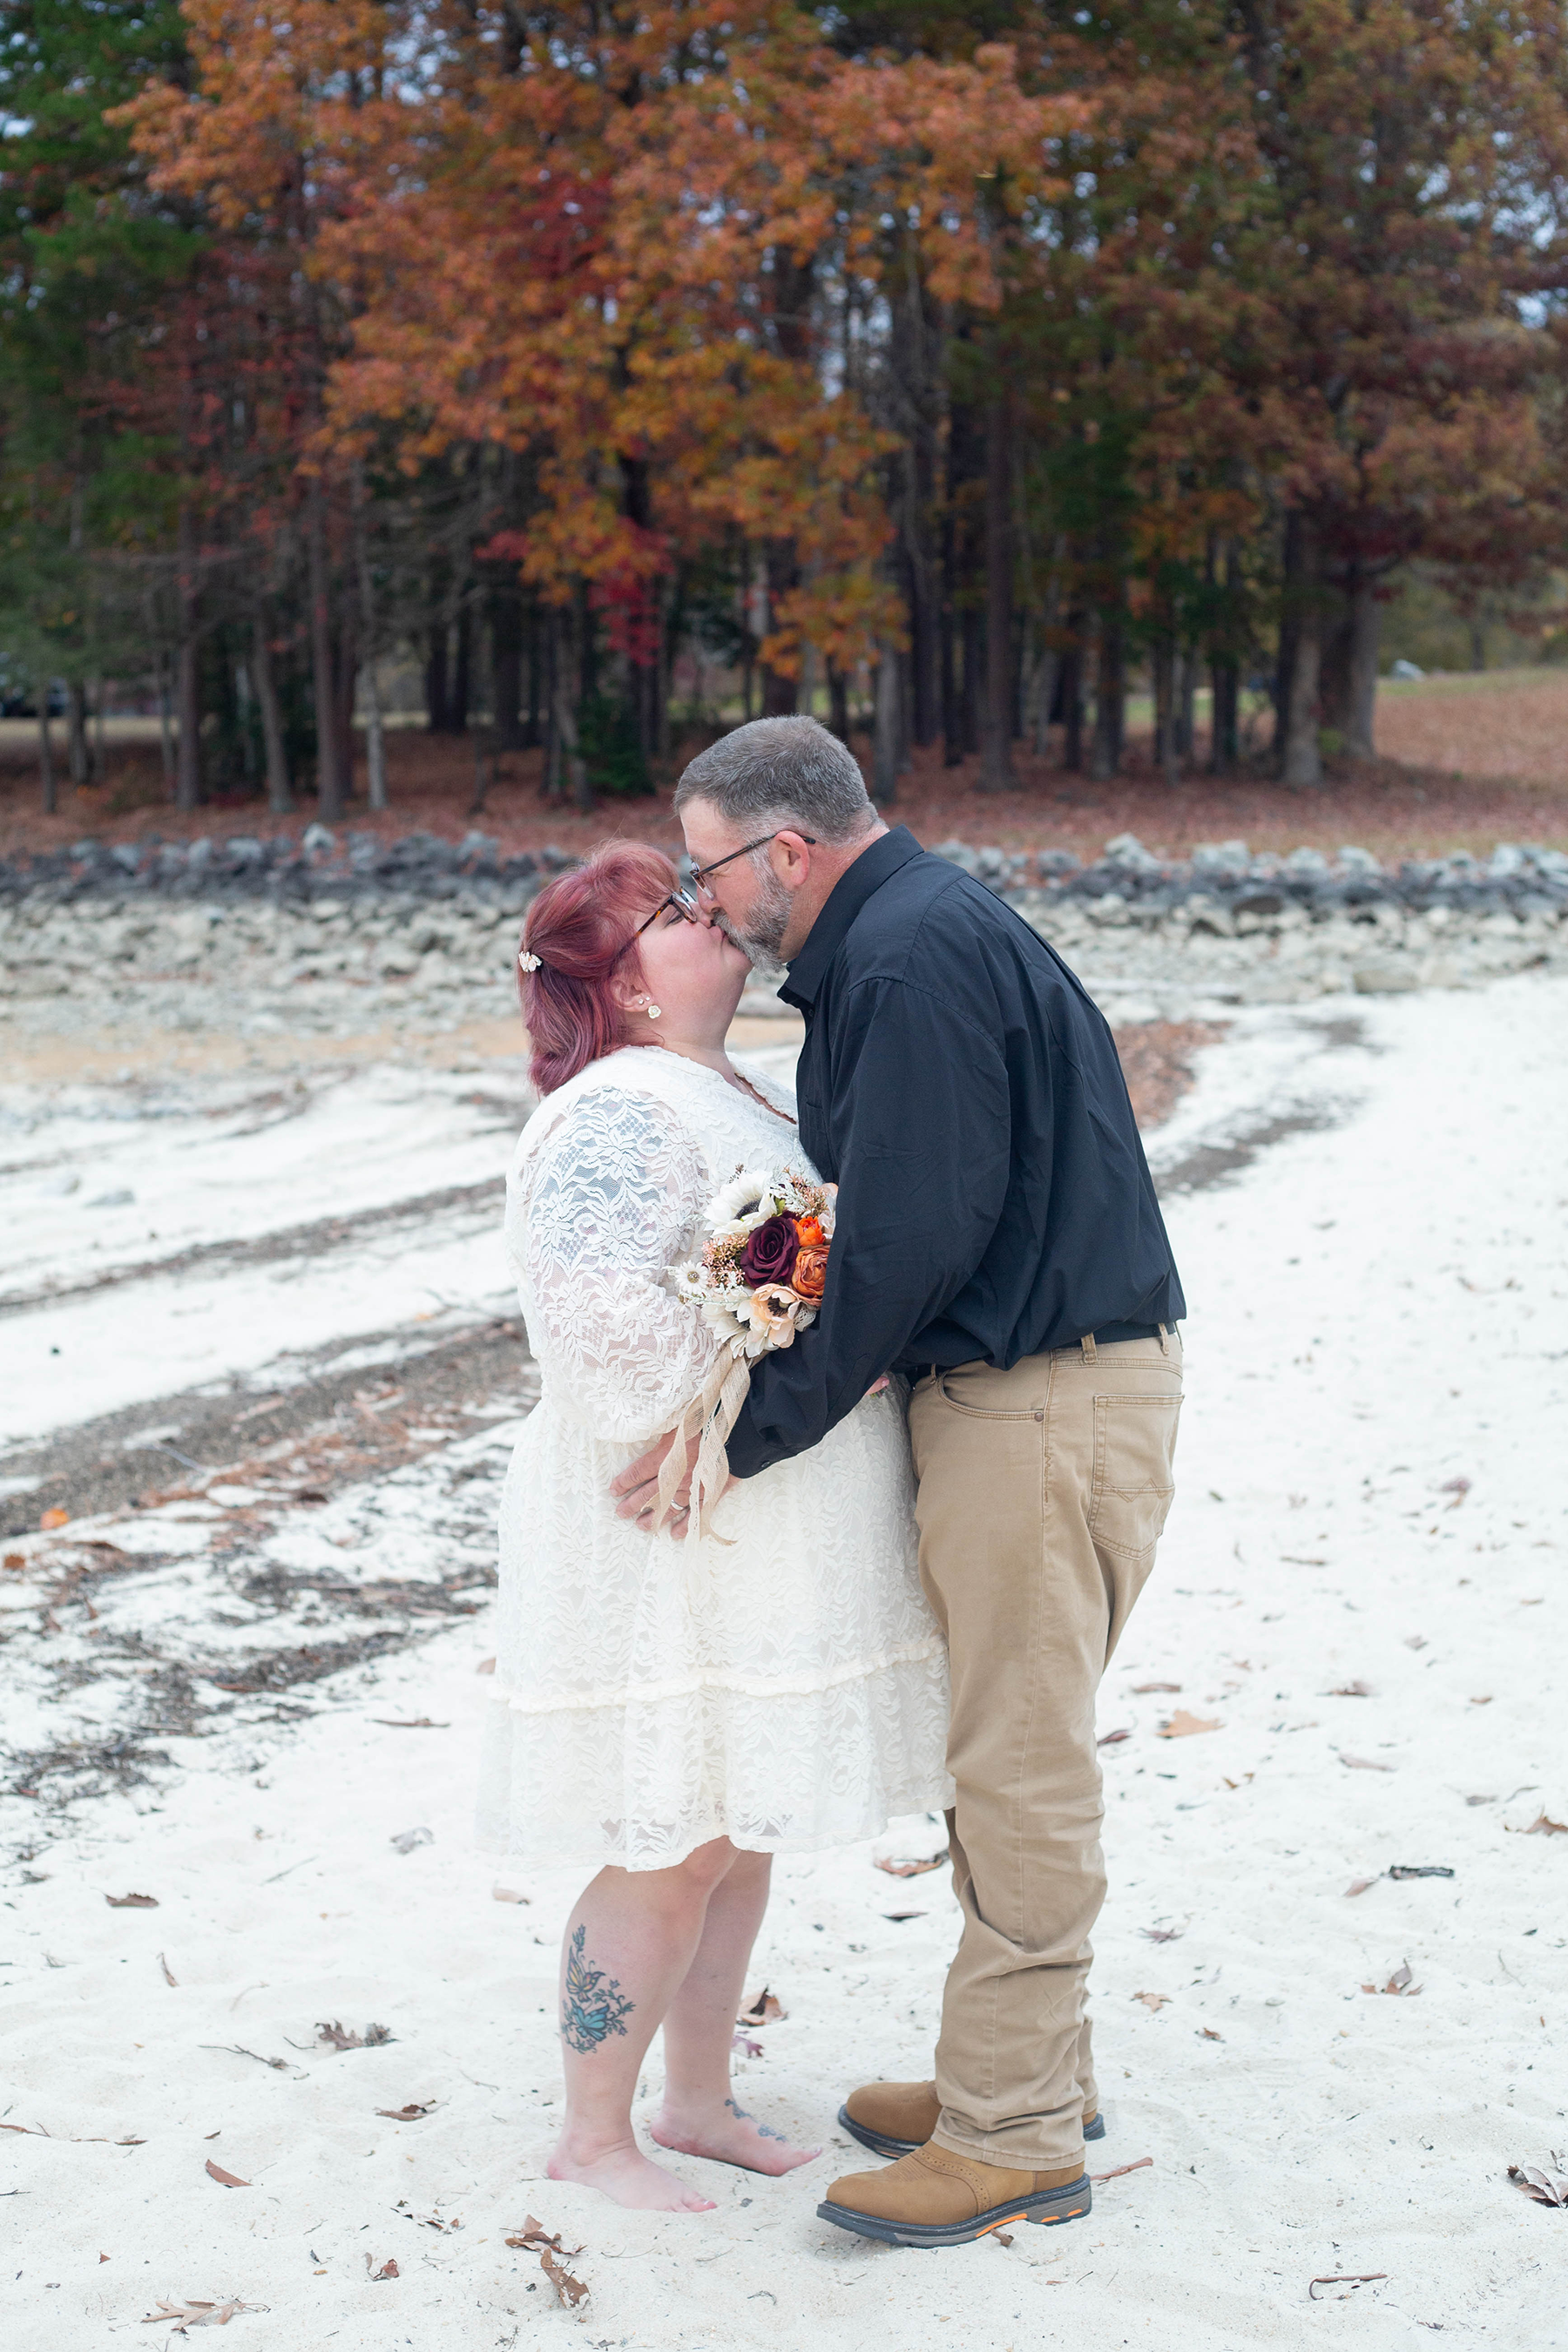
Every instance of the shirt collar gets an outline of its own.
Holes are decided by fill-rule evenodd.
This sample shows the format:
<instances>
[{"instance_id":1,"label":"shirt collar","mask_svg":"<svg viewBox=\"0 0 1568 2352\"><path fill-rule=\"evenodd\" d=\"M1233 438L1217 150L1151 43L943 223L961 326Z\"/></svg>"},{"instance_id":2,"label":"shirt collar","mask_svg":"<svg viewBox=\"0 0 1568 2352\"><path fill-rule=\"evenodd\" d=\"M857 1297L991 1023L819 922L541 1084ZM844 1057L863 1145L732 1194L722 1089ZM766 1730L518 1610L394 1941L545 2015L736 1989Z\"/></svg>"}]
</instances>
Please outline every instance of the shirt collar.
<instances>
[{"instance_id":1,"label":"shirt collar","mask_svg":"<svg viewBox=\"0 0 1568 2352\"><path fill-rule=\"evenodd\" d=\"M909 829L900 824L878 839L844 871L819 913L805 942L788 965L788 979L779 994L802 1009L814 1003L829 965L864 905L896 871L922 853L921 845Z\"/></svg>"}]
</instances>

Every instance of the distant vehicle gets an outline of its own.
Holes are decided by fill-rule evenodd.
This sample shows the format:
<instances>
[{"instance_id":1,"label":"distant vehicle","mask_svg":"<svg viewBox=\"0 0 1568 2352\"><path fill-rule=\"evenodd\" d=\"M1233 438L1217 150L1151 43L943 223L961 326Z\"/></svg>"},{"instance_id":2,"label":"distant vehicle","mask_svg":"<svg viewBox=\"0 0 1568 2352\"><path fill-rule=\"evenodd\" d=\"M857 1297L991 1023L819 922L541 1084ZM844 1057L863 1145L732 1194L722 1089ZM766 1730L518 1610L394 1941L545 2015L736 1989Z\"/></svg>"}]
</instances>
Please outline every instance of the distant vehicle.
<instances>
[{"instance_id":1,"label":"distant vehicle","mask_svg":"<svg viewBox=\"0 0 1568 2352\"><path fill-rule=\"evenodd\" d=\"M1416 681L1424 679L1426 674L1425 670L1406 658L1400 657L1392 664L1390 675L1393 679L1403 681Z\"/></svg>"}]
</instances>

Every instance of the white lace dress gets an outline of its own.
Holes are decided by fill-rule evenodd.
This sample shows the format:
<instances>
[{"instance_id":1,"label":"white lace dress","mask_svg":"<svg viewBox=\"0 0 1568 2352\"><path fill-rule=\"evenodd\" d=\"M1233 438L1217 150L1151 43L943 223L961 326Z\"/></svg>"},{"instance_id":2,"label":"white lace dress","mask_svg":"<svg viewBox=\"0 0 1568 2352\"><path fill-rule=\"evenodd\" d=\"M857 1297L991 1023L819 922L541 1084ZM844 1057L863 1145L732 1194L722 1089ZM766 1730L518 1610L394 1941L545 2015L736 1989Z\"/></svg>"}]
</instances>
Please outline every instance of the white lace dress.
<instances>
[{"instance_id":1,"label":"white lace dress","mask_svg":"<svg viewBox=\"0 0 1568 2352\"><path fill-rule=\"evenodd\" d=\"M522 1131L509 1178L506 1236L542 1391L515 1452L501 1501L498 1657L481 1769L480 1838L536 1865L570 1861L647 1870L671 1865L721 1833L752 1851L806 1851L875 1834L891 1816L948 1803L946 1653L918 1582L909 1441L899 1386L864 1402L814 1450L733 1486L716 1509L713 1538L679 1543L617 1517L609 1482L675 1420L712 1361L715 1336L661 1279L694 1244L705 1202L740 1167L791 1165L814 1175L793 1125L700 1066L664 1049L622 1048L550 1095ZM761 1093L793 1112L788 1092L748 1068Z\"/></svg>"}]
</instances>

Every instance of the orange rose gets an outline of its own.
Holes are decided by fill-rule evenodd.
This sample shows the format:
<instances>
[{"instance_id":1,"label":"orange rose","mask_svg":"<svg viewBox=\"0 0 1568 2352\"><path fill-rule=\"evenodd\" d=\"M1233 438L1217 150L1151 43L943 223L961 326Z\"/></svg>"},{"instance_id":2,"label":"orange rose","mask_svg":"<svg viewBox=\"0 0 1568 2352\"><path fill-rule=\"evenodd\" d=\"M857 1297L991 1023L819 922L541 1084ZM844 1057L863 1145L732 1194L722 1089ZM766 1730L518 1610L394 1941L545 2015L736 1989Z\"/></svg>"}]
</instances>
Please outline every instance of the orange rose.
<instances>
[{"instance_id":1,"label":"orange rose","mask_svg":"<svg viewBox=\"0 0 1568 2352\"><path fill-rule=\"evenodd\" d=\"M790 1279L792 1287L804 1298L812 1302L820 1300L824 1293L828 1255L828 1247L824 1244L802 1248L797 1253Z\"/></svg>"},{"instance_id":2,"label":"orange rose","mask_svg":"<svg viewBox=\"0 0 1568 2352\"><path fill-rule=\"evenodd\" d=\"M805 1215L795 1220L798 1243L802 1248L816 1248L824 1245L827 1238L820 1220L815 1216Z\"/></svg>"}]
</instances>

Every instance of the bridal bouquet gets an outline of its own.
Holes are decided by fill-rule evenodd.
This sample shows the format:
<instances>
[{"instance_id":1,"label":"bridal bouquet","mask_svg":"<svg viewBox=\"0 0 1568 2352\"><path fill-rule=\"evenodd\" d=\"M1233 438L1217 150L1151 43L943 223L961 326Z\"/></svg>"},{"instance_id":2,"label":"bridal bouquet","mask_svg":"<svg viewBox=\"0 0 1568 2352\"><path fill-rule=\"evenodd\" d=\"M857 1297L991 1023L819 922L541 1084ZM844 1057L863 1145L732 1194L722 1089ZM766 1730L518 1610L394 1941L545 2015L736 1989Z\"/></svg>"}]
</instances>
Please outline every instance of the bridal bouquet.
<instances>
[{"instance_id":1,"label":"bridal bouquet","mask_svg":"<svg viewBox=\"0 0 1568 2352\"><path fill-rule=\"evenodd\" d=\"M674 1273L677 1296L698 1309L721 1336L721 1349L701 1392L686 1407L662 1469L653 1526L663 1527L684 1470L686 1447L694 1436L701 1441L691 1479L690 1532L708 1533L707 1521L729 1475L724 1446L749 1389L752 1363L766 1351L793 1345L796 1333L815 1322L824 1289L834 1226L837 1186L812 1183L787 1167L779 1172L741 1169L708 1205L703 1216L707 1233L699 1255Z\"/></svg>"}]
</instances>

